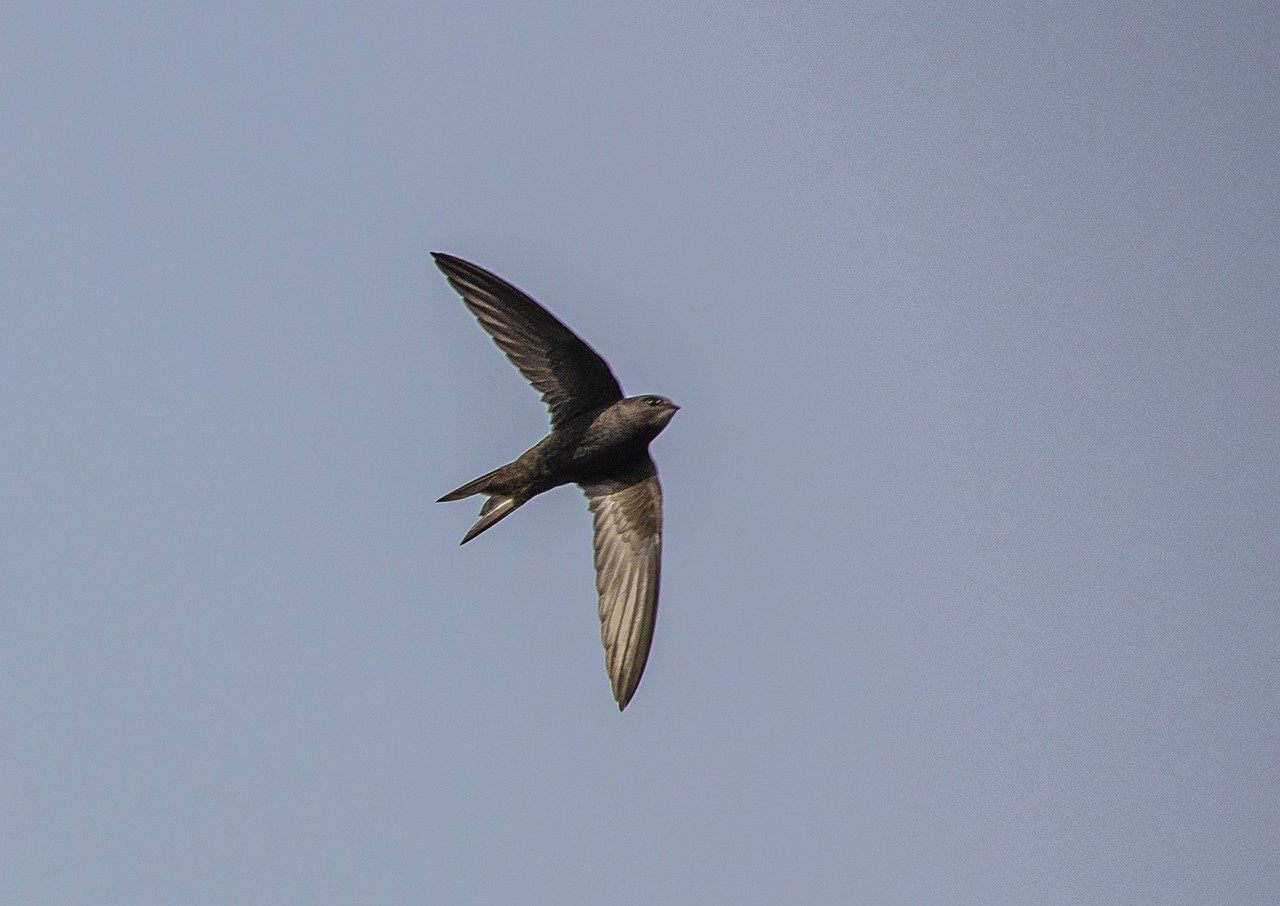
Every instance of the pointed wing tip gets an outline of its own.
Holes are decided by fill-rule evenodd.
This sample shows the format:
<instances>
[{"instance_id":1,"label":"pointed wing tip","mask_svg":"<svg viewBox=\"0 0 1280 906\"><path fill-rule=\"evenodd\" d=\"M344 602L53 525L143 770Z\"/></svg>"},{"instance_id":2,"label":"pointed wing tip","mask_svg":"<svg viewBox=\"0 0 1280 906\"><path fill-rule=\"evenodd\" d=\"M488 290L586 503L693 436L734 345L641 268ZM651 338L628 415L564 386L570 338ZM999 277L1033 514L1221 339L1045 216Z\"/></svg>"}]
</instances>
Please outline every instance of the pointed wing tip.
<instances>
[{"instance_id":1,"label":"pointed wing tip","mask_svg":"<svg viewBox=\"0 0 1280 906\"><path fill-rule=\"evenodd\" d=\"M437 267L448 275L452 271L458 271L465 262L461 259L447 253L437 251L433 251L429 253Z\"/></svg>"},{"instance_id":2,"label":"pointed wing tip","mask_svg":"<svg viewBox=\"0 0 1280 906\"><path fill-rule=\"evenodd\" d=\"M624 711L632 701L638 689L639 683L638 679L633 683L629 684L624 682L613 688L614 698L620 712Z\"/></svg>"}]
</instances>

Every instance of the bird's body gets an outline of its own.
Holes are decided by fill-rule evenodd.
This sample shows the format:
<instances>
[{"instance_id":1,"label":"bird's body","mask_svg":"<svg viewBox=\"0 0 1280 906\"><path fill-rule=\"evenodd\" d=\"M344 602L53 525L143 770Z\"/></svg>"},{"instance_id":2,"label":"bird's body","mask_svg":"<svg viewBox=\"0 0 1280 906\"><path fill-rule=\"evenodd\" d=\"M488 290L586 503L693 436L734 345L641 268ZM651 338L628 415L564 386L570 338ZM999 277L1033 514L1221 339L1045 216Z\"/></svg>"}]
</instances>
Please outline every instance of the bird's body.
<instances>
[{"instance_id":1,"label":"bird's body","mask_svg":"<svg viewBox=\"0 0 1280 906\"><path fill-rule=\"evenodd\" d=\"M497 492L526 499L556 487L569 483L590 484L652 463L648 455L648 444L657 433L656 426L637 425L628 421L623 410L630 401L624 400L614 406L586 413L557 428L515 460L492 473L487 485L488 493Z\"/></svg>"},{"instance_id":2,"label":"bird's body","mask_svg":"<svg viewBox=\"0 0 1280 906\"><path fill-rule=\"evenodd\" d=\"M586 492L594 519L596 568L602 638L606 649L606 665L620 709L626 707L638 684L648 656L656 615L661 552L662 500L657 471L648 450L649 443L665 428L679 407L666 398L652 395L625 397L605 360L525 293L483 269L455 257L437 253L434 260L501 349L542 395L552 414L552 432L516 459L442 496L442 503L484 493L487 497L479 519L463 539L464 544L491 527L533 497L560 485L576 483Z\"/></svg>"}]
</instances>

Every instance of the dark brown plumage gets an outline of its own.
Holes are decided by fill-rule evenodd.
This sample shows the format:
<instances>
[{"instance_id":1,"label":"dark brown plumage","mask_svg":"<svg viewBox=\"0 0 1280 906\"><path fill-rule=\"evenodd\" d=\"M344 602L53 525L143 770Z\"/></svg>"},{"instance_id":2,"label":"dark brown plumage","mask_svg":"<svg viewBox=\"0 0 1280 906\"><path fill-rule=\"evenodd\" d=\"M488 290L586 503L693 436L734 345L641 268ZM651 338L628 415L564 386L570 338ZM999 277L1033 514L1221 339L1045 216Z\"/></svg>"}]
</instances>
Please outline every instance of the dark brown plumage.
<instances>
[{"instance_id":1,"label":"dark brown plumage","mask_svg":"<svg viewBox=\"0 0 1280 906\"><path fill-rule=\"evenodd\" d=\"M463 538L464 545L535 496L562 484L577 483L587 496L594 526L594 555L602 639L615 700L623 710L636 691L649 654L656 619L661 557L662 493L648 444L665 428L679 407L662 396L624 397L620 385L603 358L532 298L492 273L454 256L433 252L436 264L501 350L539 392L550 410L552 431L517 459L441 497L442 502L485 493L480 518Z\"/></svg>"}]
</instances>

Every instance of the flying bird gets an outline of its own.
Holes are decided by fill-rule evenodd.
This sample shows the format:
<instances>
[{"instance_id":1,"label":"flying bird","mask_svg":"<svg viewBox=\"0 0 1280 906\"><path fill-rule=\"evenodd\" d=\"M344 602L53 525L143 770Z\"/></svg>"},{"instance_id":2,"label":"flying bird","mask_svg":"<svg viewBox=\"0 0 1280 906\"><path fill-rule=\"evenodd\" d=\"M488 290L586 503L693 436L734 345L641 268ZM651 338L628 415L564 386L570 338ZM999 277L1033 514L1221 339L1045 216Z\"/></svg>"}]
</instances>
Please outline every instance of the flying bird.
<instances>
[{"instance_id":1,"label":"flying bird","mask_svg":"<svg viewBox=\"0 0 1280 906\"><path fill-rule=\"evenodd\" d=\"M662 491L648 447L680 408L664 395L626 396L606 361L545 308L515 286L476 265L445 253L432 253L435 262L483 328L540 395L550 411L551 432L521 456L441 497L440 503L485 494L478 520L462 539L464 545L537 495L564 484L577 483L587 496L594 527L594 559L599 615L607 671L619 710L626 709L639 684L652 644L658 602L662 528Z\"/></svg>"}]
</instances>

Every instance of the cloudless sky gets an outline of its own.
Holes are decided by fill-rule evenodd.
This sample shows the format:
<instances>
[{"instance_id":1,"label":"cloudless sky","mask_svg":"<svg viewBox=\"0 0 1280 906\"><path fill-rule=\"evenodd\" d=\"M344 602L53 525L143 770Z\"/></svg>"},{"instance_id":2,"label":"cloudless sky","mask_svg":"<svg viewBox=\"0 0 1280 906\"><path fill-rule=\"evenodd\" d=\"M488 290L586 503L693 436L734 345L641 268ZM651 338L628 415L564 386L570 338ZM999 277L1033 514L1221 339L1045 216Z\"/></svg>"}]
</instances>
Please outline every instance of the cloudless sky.
<instances>
[{"instance_id":1,"label":"cloudless sky","mask_svg":"<svg viewBox=\"0 0 1280 906\"><path fill-rule=\"evenodd\" d=\"M1280 897L1277 413L1280 409L1280 13L1274 3L894 3L857 4L16 3L0 15L0 901L16 903L1275 903ZM573 487L540 498L464 549L476 502L436 506L436 496L512 458L545 432L546 413L429 263L430 249L474 259L533 293L607 356L628 392L664 392L685 407L654 446L667 496L662 608L647 677L624 715L611 702L598 638L586 503Z\"/></svg>"}]
</instances>

